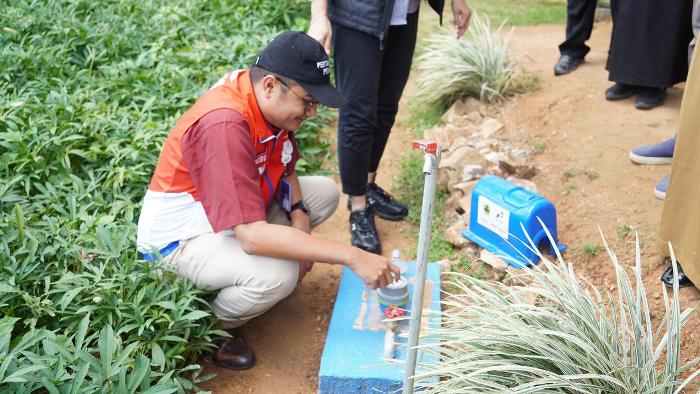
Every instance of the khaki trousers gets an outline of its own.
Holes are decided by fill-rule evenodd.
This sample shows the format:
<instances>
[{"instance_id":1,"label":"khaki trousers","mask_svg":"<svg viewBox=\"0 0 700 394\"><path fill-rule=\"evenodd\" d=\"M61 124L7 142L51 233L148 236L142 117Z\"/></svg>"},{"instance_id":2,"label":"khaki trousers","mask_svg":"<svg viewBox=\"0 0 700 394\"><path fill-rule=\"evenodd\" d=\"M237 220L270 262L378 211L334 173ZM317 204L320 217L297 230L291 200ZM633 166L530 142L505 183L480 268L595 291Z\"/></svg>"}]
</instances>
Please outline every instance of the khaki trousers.
<instances>
[{"instance_id":1,"label":"khaki trousers","mask_svg":"<svg viewBox=\"0 0 700 394\"><path fill-rule=\"evenodd\" d=\"M179 274L189 278L198 286L209 291L219 291L211 306L216 316L222 320L221 327L225 329L239 326L269 310L275 304L288 296L295 288L299 270L298 261L293 261L245 254L232 230L228 230L217 233L202 234L189 240L180 241L180 246L164 261L174 267ZM310 210L312 227L316 226L330 217L338 207L339 191L335 183L328 178L319 176L299 177L304 202ZM290 225L285 213L275 202L267 213L267 222L277 224Z\"/></svg>"},{"instance_id":2,"label":"khaki trousers","mask_svg":"<svg viewBox=\"0 0 700 394\"><path fill-rule=\"evenodd\" d=\"M670 180L664 205L660 229L660 238L663 243L671 242L674 253L684 272L696 286L700 286L700 227L700 156L697 151L700 146L700 92L700 65L697 50L692 59L681 106L679 132L677 136L672 165ZM664 249L669 250L665 243Z\"/></svg>"}]
</instances>

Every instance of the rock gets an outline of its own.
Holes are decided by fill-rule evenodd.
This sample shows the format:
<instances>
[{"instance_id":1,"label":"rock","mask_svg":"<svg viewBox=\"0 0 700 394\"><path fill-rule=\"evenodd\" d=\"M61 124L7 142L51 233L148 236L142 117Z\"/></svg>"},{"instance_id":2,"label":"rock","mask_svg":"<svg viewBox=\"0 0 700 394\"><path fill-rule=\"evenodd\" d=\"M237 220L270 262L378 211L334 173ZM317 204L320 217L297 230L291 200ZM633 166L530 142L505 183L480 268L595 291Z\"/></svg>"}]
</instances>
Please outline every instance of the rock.
<instances>
[{"instance_id":1,"label":"rock","mask_svg":"<svg viewBox=\"0 0 700 394\"><path fill-rule=\"evenodd\" d=\"M469 242L468 246L460 250L460 253L464 255L470 259L471 261L475 261L478 257L480 252L479 251L479 247L475 244L468 240Z\"/></svg>"},{"instance_id":2,"label":"rock","mask_svg":"<svg viewBox=\"0 0 700 394\"><path fill-rule=\"evenodd\" d=\"M503 160L498 163L499 168L507 175L511 175L516 173L516 167L508 162L508 161Z\"/></svg>"},{"instance_id":3,"label":"rock","mask_svg":"<svg viewBox=\"0 0 700 394\"><path fill-rule=\"evenodd\" d=\"M465 195L458 200L458 208L462 210L463 211L461 215L465 218L465 223L469 221L470 216L471 200L471 189L469 194Z\"/></svg>"},{"instance_id":4,"label":"rock","mask_svg":"<svg viewBox=\"0 0 700 394\"><path fill-rule=\"evenodd\" d=\"M428 141L433 141L437 142L442 152L450 148L450 137L448 129L445 127L434 127L424 131L423 138Z\"/></svg>"},{"instance_id":5,"label":"rock","mask_svg":"<svg viewBox=\"0 0 700 394\"><path fill-rule=\"evenodd\" d=\"M529 303L535 305L538 299L538 293L532 290L532 288L524 287L513 291L513 293L525 301Z\"/></svg>"},{"instance_id":6,"label":"rock","mask_svg":"<svg viewBox=\"0 0 700 394\"><path fill-rule=\"evenodd\" d=\"M526 162L529 157L530 157L530 153L524 149L520 149L516 148L517 149L511 149L510 152L511 157L513 157L518 163L519 164Z\"/></svg>"},{"instance_id":7,"label":"rock","mask_svg":"<svg viewBox=\"0 0 700 394\"><path fill-rule=\"evenodd\" d=\"M507 176L513 175L517 178L526 179L531 179L537 174L537 170L534 166L524 165L517 165L508 160L501 160L498 164L500 170Z\"/></svg>"},{"instance_id":8,"label":"rock","mask_svg":"<svg viewBox=\"0 0 700 394\"><path fill-rule=\"evenodd\" d=\"M459 136L454 139L449 149L449 152L452 153L460 148L465 147L471 147L472 144L470 142L467 138L463 136Z\"/></svg>"},{"instance_id":9,"label":"rock","mask_svg":"<svg viewBox=\"0 0 700 394\"><path fill-rule=\"evenodd\" d=\"M485 171L483 167L479 165L468 164L463 167L462 176L462 181L467 182L476 179L480 179L485 175Z\"/></svg>"},{"instance_id":10,"label":"rock","mask_svg":"<svg viewBox=\"0 0 700 394\"><path fill-rule=\"evenodd\" d=\"M482 121L482 117L479 111L472 111L464 117L465 120L472 123L478 123Z\"/></svg>"},{"instance_id":11,"label":"rock","mask_svg":"<svg viewBox=\"0 0 700 394\"><path fill-rule=\"evenodd\" d=\"M493 139L478 139L474 141L473 146L478 150L485 153L497 149L499 145L498 141Z\"/></svg>"},{"instance_id":12,"label":"rock","mask_svg":"<svg viewBox=\"0 0 700 394\"><path fill-rule=\"evenodd\" d=\"M448 188L448 187L450 183L450 178L453 178L453 175L449 174L456 172L456 170L449 168L440 168L438 171L437 185L438 189L443 189Z\"/></svg>"},{"instance_id":13,"label":"rock","mask_svg":"<svg viewBox=\"0 0 700 394\"><path fill-rule=\"evenodd\" d=\"M467 228L463 220L460 217L460 219L447 228L443 231L443 235L446 241L455 247L462 248L468 245L469 241L461 235L461 232Z\"/></svg>"},{"instance_id":14,"label":"rock","mask_svg":"<svg viewBox=\"0 0 700 394\"><path fill-rule=\"evenodd\" d=\"M493 152L493 151L487 153L483 155L483 158L490 162L490 163L498 165L499 163L500 162L505 160L506 158L502 153L498 152Z\"/></svg>"},{"instance_id":15,"label":"rock","mask_svg":"<svg viewBox=\"0 0 700 394\"><path fill-rule=\"evenodd\" d=\"M503 126L498 120L491 118L484 120L480 127L480 133L483 138L489 138L502 129L503 129Z\"/></svg>"},{"instance_id":16,"label":"rock","mask_svg":"<svg viewBox=\"0 0 700 394\"><path fill-rule=\"evenodd\" d=\"M461 191L464 195L470 196L473 189L477 181L471 181L467 182L462 182L451 184L447 187L451 193L453 193L457 191Z\"/></svg>"},{"instance_id":17,"label":"rock","mask_svg":"<svg viewBox=\"0 0 700 394\"><path fill-rule=\"evenodd\" d=\"M512 286L527 286L532 283L533 277L530 271L525 269L518 269L514 267L510 266L506 269L506 276L503 281L505 285Z\"/></svg>"},{"instance_id":18,"label":"rock","mask_svg":"<svg viewBox=\"0 0 700 394\"><path fill-rule=\"evenodd\" d=\"M499 270L487 264L483 264L483 274L482 279L488 281L495 281L499 282L503 281L506 275L505 271Z\"/></svg>"},{"instance_id":19,"label":"rock","mask_svg":"<svg viewBox=\"0 0 700 394\"><path fill-rule=\"evenodd\" d=\"M450 185L458 184L462 182L462 175L459 171L450 169L448 173L449 178L448 179L448 191L450 187ZM452 190L451 193L455 193Z\"/></svg>"},{"instance_id":20,"label":"rock","mask_svg":"<svg viewBox=\"0 0 700 394\"><path fill-rule=\"evenodd\" d=\"M468 99L455 101L449 109L442 115L441 120L446 123L450 123L456 120L461 119L466 115L474 111L479 111L479 101L471 97L469 97Z\"/></svg>"},{"instance_id":21,"label":"rock","mask_svg":"<svg viewBox=\"0 0 700 394\"><path fill-rule=\"evenodd\" d=\"M530 179L534 177L537 173L537 169L533 166L522 165L516 167L516 176L522 179Z\"/></svg>"},{"instance_id":22,"label":"rock","mask_svg":"<svg viewBox=\"0 0 700 394\"><path fill-rule=\"evenodd\" d=\"M447 272L451 271L451 268L453 264L452 260L444 259L438 262L440 269L441 272Z\"/></svg>"},{"instance_id":23,"label":"rock","mask_svg":"<svg viewBox=\"0 0 700 394\"><path fill-rule=\"evenodd\" d=\"M508 176L506 180L517 186L518 186L522 187L534 193L538 193L537 187L535 183L531 181L523 179L516 178L512 176Z\"/></svg>"},{"instance_id":24,"label":"rock","mask_svg":"<svg viewBox=\"0 0 700 394\"><path fill-rule=\"evenodd\" d=\"M464 209L461 206L460 201L462 197L463 199L462 193L459 189L456 192L451 194L446 200L443 206L443 212L455 212L461 215L465 213Z\"/></svg>"},{"instance_id":25,"label":"rock","mask_svg":"<svg viewBox=\"0 0 700 394\"><path fill-rule=\"evenodd\" d=\"M473 164L478 165L483 165L484 160L477 150L472 147L466 146L462 146L450 153L449 153L440 161L439 168L450 168L461 171L465 165Z\"/></svg>"},{"instance_id":26,"label":"rock","mask_svg":"<svg viewBox=\"0 0 700 394\"><path fill-rule=\"evenodd\" d=\"M480 255L479 260L485 263L495 269L499 271L505 271L509 266L503 259L495 255L486 249L482 249Z\"/></svg>"}]
</instances>

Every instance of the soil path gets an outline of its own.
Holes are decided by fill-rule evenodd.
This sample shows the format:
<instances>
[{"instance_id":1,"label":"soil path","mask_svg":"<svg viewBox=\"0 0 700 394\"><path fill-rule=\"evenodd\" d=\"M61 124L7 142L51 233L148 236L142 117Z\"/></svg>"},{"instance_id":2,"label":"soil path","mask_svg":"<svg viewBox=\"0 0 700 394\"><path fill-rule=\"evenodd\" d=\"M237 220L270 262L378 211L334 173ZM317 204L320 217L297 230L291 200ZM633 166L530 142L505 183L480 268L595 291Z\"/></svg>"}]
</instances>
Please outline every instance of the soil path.
<instances>
[{"instance_id":1,"label":"soil path","mask_svg":"<svg viewBox=\"0 0 700 394\"><path fill-rule=\"evenodd\" d=\"M653 185L670 170L670 166L639 166L631 164L627 157L628 149L638 145L660 141L671 136L676 130L683 86L670 89L666 105L646 112L635 110L631 99L613 103L604 100L604 91L610 84L604 69L611 28L610 23L598 23L588 44L593 48L582 67L568 76L554 77L551 69L558 56L557 45L563 37L564 26L517 27L512 36L510 51L526 71L540 77L540 90L509 100L502 105L490 109L505 126L504 132L498 137L504 145L531 150L534 144L544 144L544 152L531 159L540 172L533 180L541 193L555 203L559 216L559 239L569 247L564 259L573 261L575 269L598 285L613 289L614 273L598 233L598 225L624 265L634 262L634 231L638 232L642 245L643 273L652 308L656 311L663 311L662 289L657 279L666 265L656 245L657 230L663 204L652 195ZM216 393L313 393L317 390L320 359L340 274L340 267L317 264L299 289L289 298L243 329L257 356L257 366L250 371L236 372L210 366L206 371L217 373L218 377L203 387ZM388 187L412 136L398 126L389 142L379 177L380 183ZM378 221L386 255L394 248L408 250L414 245L408 233L409 224ZM349 242L345 200L341 200L339 209L330 220L315 230L315 235L345 243ZM699 320L696 314L684 329L684 359L700 355ZM682 290L681 307L697 306L700 292L692 288ZM585 244L598 245L598 255L583 252ZM633 232L622 237L623 226L631 226ZM407 112L406 106L402 105L401 112Z\"/></svg>"},{"instance_id":2,"label":"soil path","mask_svg":"<svg viewBox=\"0 0 700 394\"><path fill-rule=\"evenodd\" d=\"M500 110L500 118L505 126L504 139L514 146L529 149L535 144L545 144L544 153L534 156L533 163L540 171L533 180L541 193L554 202L558 212L560 241L569 247L564 259L572 262L577 272L589 278L597 285L611 290L615 288L614 268L602 244L599 228L623 265L633 265L635 260L635 231L639 235L642 259L642 273L654 320L659 323L659 315L664 311L662 287L658 279L669 263L665 259L668 248L662 248L658 239L658 228L664 202L654 197L653 186L670 171L670 166L642 166L631 163L628 158L629 149L640 145L659 142L670 137L677 131L680 106L683 93L683 84L669 89L666 104L650 111L635 110L633 98L616 102L605 101L604 90L612 84L605 69L611 26L610 22L597 24L589 44L592 49L583 65L572 74L554 78L552 68L559 55L557 45L563 37L563 28L559 26L544 26L517 28L513 34L511 52L525 69L539 76L541 83L538 92L508 101ZM683 329L683 361L700 356L700 318L696 313ZM698 307L700 291L692 287L681 290L681 308ZM594 256L583 251L586 244L597 245L598 253ZM633 230L624 237L624 226L628 226Z\"/></svg>"}]
</instances>

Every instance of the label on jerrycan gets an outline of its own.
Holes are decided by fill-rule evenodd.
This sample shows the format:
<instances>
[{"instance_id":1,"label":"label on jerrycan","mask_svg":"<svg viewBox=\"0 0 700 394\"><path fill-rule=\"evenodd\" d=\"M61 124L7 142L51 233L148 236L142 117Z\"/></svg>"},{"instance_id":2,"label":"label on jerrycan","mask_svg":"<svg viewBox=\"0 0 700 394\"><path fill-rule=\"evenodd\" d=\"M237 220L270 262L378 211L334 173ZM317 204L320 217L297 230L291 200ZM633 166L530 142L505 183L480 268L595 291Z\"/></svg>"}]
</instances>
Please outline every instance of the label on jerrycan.
<instances>
[{"instance_id":1,"label":"label on jerrycan","mask_svg":"<svg viewBox=\"0 0 700 394\"><path fill-rule=\"evenodd\" d=\"M508 240L509 230L509 223L510 211L495 203L482 195L479 195L478 202L477 223L494 232L504 239Z\"/></svg>"}]
</instances>

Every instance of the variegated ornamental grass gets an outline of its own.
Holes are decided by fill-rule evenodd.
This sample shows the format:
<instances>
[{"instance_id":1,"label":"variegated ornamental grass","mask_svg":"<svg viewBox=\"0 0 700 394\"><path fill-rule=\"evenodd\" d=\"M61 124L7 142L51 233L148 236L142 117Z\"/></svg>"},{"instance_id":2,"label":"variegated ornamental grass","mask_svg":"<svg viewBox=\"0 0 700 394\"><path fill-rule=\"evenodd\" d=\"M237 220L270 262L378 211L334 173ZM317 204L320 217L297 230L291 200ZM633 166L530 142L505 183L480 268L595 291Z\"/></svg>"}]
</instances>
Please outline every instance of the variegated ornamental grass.
<instances>
[{"instance_id":1,"label":"variegated ornamental grass","mask_svg":"<svg viewBox=\"0 0 700 394\"><path fill-rule=\"evenodd\" d=\"M515 74L515 62L509 59L507 52L510 34L501 39L500 33L502 26L492 33L489 20L474 14L468 32L459 41L452 32L433 35L426 39L424 51L417 59L417 65L420 76L417 83L418 96L430 103L449 102L471 96L489 102L502 98L511 88Z\"/></svg>"},{"instance_id":2,"label":"variegated ornamental grass","mask_svg":"<svg viewBox=\"0 0 700 394\"><path fill-rule=\"evenodd\" d=\"M533 283L512 286L482 281L459 273L452 276L456 290L443 300L442 327L427 332L424 338L430 340L420 346L422 352L435 354L441 361L436 364L422 365L424 372L417 376L418 386L430 393L678 393L700 373L696 368L700 358L681 365L681 327L691 317L692 309L680 310L677 282L670 296L663 285L665 313L655 330L642 280L640 249L637 241L635 265L629 269L620 265L616 256L606 245L618 281L614 291L602 291L575 272L570 263L565 263L559 254L555 262L544 261L532 269L523 270L522 278ZM426 379L438 377L438 382L429 383Z\"/></svg>"}]
</instances>

